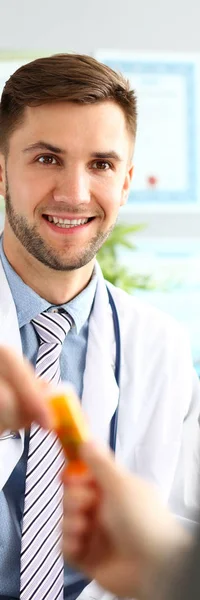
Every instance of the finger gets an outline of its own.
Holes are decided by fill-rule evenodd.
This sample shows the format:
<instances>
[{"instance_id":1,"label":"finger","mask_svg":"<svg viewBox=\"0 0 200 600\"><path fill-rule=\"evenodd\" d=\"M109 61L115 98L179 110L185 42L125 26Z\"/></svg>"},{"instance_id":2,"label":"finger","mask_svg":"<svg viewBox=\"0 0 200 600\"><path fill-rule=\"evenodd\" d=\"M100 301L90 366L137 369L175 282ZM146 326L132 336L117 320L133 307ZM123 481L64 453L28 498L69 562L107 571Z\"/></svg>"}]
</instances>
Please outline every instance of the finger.
<instances>
[{"instance_id":1,"label":"finger","mask_svg":"<svg viewBox=\"0 0 200 600\"><path fill-rule=\"evenodd\" d=\"M70 487L80 485L90 485L91 487L95 485L94 477L88 470L78 473L74 474L74 473L69 471L67 467L69 466L67 464L62 473L62 479L63 483Z\"/></svg>"},{"instance_id":2,"label":"finger","mask_svg":"<svg viewBox=\"0 0 200 600\"><path fill-rule=\"evenodd\" d=\"M84 486L74 486L69 489L67 488L64 493L64 497L63 502L64 512L69 513L72 515L78 512L82 511L86 512L90 511L97 505L99 498L98 493L92 488Z\"/></svg>"},{"instance_id":3,"label":"finger","mask_svg":"<svg viewBox=\"0 0 200 600\"><path fill-rule=\"evenodd\" d=\"M74 537L81 538L90 532L92 527L91 518L90 518L84 514L79 514L72 516L71 514L65 515L63 524L63 528L64 534L68 537Z\"/></svg>"},{"instance_id":4,"label":"finger","mask_svg":"<svg viewBox=\"0 0 200 600\"><path fill-rule=\"evenodd\" d=\"M65 536L63 536L62 545L63 553L65 561L69 562L72 566L76 566L76 563L84 553L85 543L81 538Z\"/></svg>"},{"instance_id":5,"label":"finger","mask_svg":"<svg viewBox=\"0 0 200 600\"><path fill-rule=\"evenodd\" d=\"M20 356L15 353L11 348L0 346L0 381L4 380L14 390L21 414L25 416L29 422L36 420L43 428L51 428L51 416L47 404L44 400L44 392L40 382L36 378L30 364Z\"/></svg>"},{"instance_id":6,"label":"finger","mask_svg":"<svg viewBox=\"0 0 200 600\"><path fill-rule=\"evenodd\" d=\"M12 389L7 383L1 381L0 388L0 433L7 429L14 429L18 427L19 419L19 415L17 409L17 405L16 398Z\"/></svg>"},{"instance_id":7,"label":"finger","mask_svg":"<svg viewBox=\"0 0 200 600\"><path fill-rule=\"evenodd\" d=\"M119 489L119 484L121 486L126 474L125 468L122 475L114 459L114 455L108 448L102 447L94 442L90 441L82 444L80 448L80 456L86 463L89 467L91 471L96 482L102 486L104 490L111 492L112 487Z\"/></svg>"},{"instance_id":8,"label":"finger","mask_svg":"<svg viewBox=\"0 0 200 600\"><path fill-rule=\"evenodd\" d=\"M0 380L0 434L7 429L11 429L16 430L22 427L29 427L31 423L31 420L27 412L21 405L12 387L4 381Z\"/></svg>"},{"instance_id":9,"label":"finger","mask_svg":"<svg viewBox=\"0 0 200 600\"><path fill-rule=\"evenodd\" d=\"M93 521L90 519L78 519L69 517L68 519L64 519L63 526L63 548L64 556L65 560L69 560L72 564L74 560L80 560L81 557L85 557L86 551L88 547L93 534Z\"/></svg>"}]
</instances>

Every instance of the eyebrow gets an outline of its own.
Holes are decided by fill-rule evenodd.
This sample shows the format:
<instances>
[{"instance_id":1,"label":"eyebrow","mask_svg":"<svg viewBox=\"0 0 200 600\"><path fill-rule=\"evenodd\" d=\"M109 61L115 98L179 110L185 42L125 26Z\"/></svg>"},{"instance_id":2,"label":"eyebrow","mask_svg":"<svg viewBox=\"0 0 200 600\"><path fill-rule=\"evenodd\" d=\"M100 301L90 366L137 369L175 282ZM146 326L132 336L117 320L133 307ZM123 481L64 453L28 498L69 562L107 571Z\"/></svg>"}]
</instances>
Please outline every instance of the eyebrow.
<instances>
[{"instance_id":1,"label":"eyebrow","mask_svg":"<svg viewBox=\"0 0 200 600\"><path fill-rule=\"evenodd\" d=\"M65 150L59 147L53 145L44 141L39 141L35 143L30 145L23 150L24 153L33 152L31 151L47 150L54 153L59 154L66 154ZM105 160L112 159L117 161L118 162L122 162L122 159L117 152L110 150L111 151L103 152L97 152L91 153L91 158Z\"/></svg>"},{"instance_id":2,"label":"eyebrow","mask_svg":"<svg viewBox=\"0 0 200 600\"><path fill-rule=\"evenodd\" d=\"M48 150L51 152L59 154L64 154L65 152L64 150L58 147L43 141L39 141L35 143L30 145L22 151L25 153L30 152L34 150Z\"/></svg>"},{"instance_id":3,"label":"eyebrow","mask_svg":"<svg viewBox=\"0 0 200 600\"><path fill-rule=\"evenodd\" d=\"M91 155L93 158L106 160L107 159L113 159L117 161L117 162L121 162L122 160L122 159L119 155L119 154L114 151L109 151L107 152L95 152Z\"/></svg>"}]
</instances>

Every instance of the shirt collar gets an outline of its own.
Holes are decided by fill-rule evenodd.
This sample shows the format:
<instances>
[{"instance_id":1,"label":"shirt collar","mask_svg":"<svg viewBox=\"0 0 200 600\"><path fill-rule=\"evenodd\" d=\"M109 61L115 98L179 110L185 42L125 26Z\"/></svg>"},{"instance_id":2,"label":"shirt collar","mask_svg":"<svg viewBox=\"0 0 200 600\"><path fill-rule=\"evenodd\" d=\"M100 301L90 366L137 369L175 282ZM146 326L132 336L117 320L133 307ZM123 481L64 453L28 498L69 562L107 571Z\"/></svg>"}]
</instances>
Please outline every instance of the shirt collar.
<instances>
[{"instance_id":1,"label":"shirt collar","mask_svg":"<svg viewBox=\"0 0 200 600\"><path fill-rule=\"evenodd\" d=\"M11 291L17 312L19 327L20 328L27 324L40 313L48 309L53 306L46 300L38 295L33 289L26 285L10 264L5 255L3 247L3 236L0 240L0 256L3 266ZM91 311L95 295L97 284L97 276L96 267L95 267L90 281L85 289L81 292L72 300L60 306L68 312L69 312L74 321L77 334L88 319L88 318Z\"/></svg>"}]
</instances>

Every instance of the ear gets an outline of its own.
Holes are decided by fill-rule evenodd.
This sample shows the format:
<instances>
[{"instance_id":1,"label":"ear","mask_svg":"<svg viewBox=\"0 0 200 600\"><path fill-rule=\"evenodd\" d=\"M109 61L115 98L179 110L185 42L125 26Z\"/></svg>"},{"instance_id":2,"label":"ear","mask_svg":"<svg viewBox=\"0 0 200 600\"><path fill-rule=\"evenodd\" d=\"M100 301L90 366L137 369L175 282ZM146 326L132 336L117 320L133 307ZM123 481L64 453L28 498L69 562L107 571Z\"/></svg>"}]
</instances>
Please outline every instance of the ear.
<instances>
[{"instance_id":1,"label":"ear","mask_svg":"<svg viewBox=\"0 0 200 600\"><path fill-rule=\"evenodd\" d=\"M125 178L124 183L122 190L122 193L120 205L121 206L125 205L127 201L130 189L132 179L134 171L134 165L131 164L128 168Z\"/></svg>"},{"instance_id":2,"label":"ear","mask_svg":"<svg viewBox=\"0 0 200 600\"><path fill-rule=\"evenodd\" d=\"M0 155L0 196L1 194L4 198L5 197L6 187L6 177L5 162L5 158L3 154L1 152Z\"/></svg>"}]
</instances>

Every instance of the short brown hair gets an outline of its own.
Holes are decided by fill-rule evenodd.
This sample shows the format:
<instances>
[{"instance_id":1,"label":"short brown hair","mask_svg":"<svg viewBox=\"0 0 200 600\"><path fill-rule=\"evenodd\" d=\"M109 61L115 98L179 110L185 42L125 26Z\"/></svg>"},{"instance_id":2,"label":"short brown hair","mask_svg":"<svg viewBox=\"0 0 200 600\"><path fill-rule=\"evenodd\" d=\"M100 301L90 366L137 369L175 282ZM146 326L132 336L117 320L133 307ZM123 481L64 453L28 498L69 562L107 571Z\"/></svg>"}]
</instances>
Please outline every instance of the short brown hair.
<instances>
[{"instance_id":1,"label":"short brown hair","mask_svg":"<svg viewBox=\"0 0 200 600\"><path fill-rule=\"evenodd\" d=\"M135 139L137 117L135 92L130 88L129 83L122 74L118 73L90 56L74 54L57 54L52 56L37 59L22 66L9 78L4 87L2 94L0 106L0 148L4 151L8 150L9 136L23 120L24 111L27 106L37 106L47 103L59 101L66 101L84 104L90 104L110 99L120 106L124 113L129 132Z\"/></svg>"}]
</instances>

